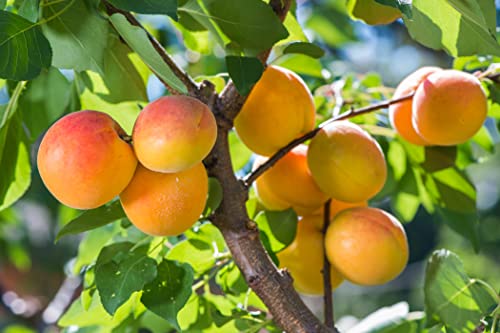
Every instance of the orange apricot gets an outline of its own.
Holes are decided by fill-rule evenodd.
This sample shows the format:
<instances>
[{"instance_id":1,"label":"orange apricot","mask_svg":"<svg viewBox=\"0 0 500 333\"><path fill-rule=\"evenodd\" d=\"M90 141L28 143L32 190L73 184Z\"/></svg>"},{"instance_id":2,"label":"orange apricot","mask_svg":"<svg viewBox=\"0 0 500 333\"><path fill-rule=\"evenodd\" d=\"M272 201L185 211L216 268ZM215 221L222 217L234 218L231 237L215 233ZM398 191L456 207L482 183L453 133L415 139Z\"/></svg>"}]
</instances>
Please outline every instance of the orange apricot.
<instances>
[{"instance_id":1,"label":"orange apricot","mask_svg":"<svg viewBox=\"0 0 500 333\"><path fill-rule=\"evenodd\" d=\"M487 98L479 80L474 75L455 70L442 70L429 75L419 86L413 98L413 126L421 137L426 141L435 145L447 146L463 143L473 136L482 127L487 115Z\"/></svg>"},{"instance_id":2,"label":"orange apricot","mask_svg":"<svg viewBox=\"0 0 500 333\"><path fill-rule=\"evenodd\" d=\"M275 66L268 66L259 81L255 84L241 110L235 119L234 124L237 134L246 146L255 153L265 156L271 155L297 137L313 129L315 116L315 105L311 94L306 85L300 77L287 69Z\"/></svg>"},{"instance_id":3,"label":"orange apricot","mask_svg":"<svg viewBox=\"0 0 500 333\"><path fill-rule=\"evenodd\" d=\"M413 127L412 122L412 110L413 98L394 104L389 107L389 115L391 124L398 134L405 140L413 144L424 146L429 144L425 140L421 138ZM429 75L443 69L437 67L422 67L411 74L401 81L394 93L393 98L394 99L400 98L416 91L421 82L425 80Z\"/></svg>"},{"instance_id":4,"label":"orange apricot","mask_svg":"<svg viewBox=\"0 0 500 333\"><path fill-rule=\"evenodd\" d=\"M358 126L346 121L332 123L322 128L310 143L307 157L309 169L316 183L323 192L335 199L347 202L358 202L365 201L377 194L382 188L388 175L384 155L378 143L367 133Z\"/></svg>"},{"instance_id":5,"label":"orange apricot","mask_svg":"<svg viewBox=\"0 0 500 333\"><path fill-rule=\"evenodd\" d=\"M338 214L343 211L350 208L359 207L367 207L368 205L367 201L353 203L349 202L344 202L339 200L331 199L330 204L330 220L334 218ZM311 218L307 220L314 222L315 227L319 230L323 230L324 218L323 216L324 212L324 207L322 207L311 215L315 216L319 216L322 218Z\"/></svg>"},{"instance_id":6,"label":"orange apricot","mask_svg":"<svg viewBox=\"0 0 500 333\"><path fill-rule=\"evenodd\" d=\"M97 111L84 110L66 115L49 128L40 145L37 157L38 170L45 185L55 198L65 205L78 209L91 209L102 205L114 198L126 187L132 178L137 165L137 160L131 146L123 138L127 135L119 124L108 115Z\"/></svg>"},{"instance_id":7,"label":"orange apricot","mask_svg":"<svg viewBox=\"0 0 500 333\"><path fill-rule=\"evenodd\" d=\"M370 25L383 25L391 23L398 19L402 16L401 12L395 8L377 3L375 0L348 0L347 7L352 16L356 18L361 20Z\"/></svg>"},{"instance_id":8,"label":"orange apricot","mask_svg":"<svg viewBox=\"0 0 500 333\"><path fill-rule=\"evenodd\" d=\"M134 149L138 158L142 165L151 170L159 172L178 172L189 168L201 162L208 154L214 145L217 134L217 128L215 119L208 106L194 98L186 96L167 96L160 98L149 104L142 110L137 119L132 134Z\"/></svg>"},{"instance_id":9,"label":"orange apricot","mask_svg":"<svg viewBox=\"0 0 500 333\"><path fill-rule=\"evenodd\" d=\"M304 217L298 222L296 235L294 241L286 248L276 255L280 261L280 267L286 267L290 273L294 281L294 286L297 291L305 294L318 295L324 293L323 277L322 272L324 260L323 234L311 225L315 223L307 220L310 219L322 218L317 216L315 217ZM344 279L335 268L331 265L331 280L332 290L336 288Z\"/></svg>"},{"instance_id":10,"label":"orange apricot","mask_svg":"<svg viewBox=\"0 0 500 333\"><path fill-rule=\"evenodd\" d=\"M347 280L360 285L377 285L386 283L399 275L407 264L408 258L408 245L405 232L400 222L390 214L380 209L365 207L346 209L335 217L328 228L325 239L326 256L331 263Z\"/></svg>"},{"instance_id":11,"label":"orange apricot","mask_svg":"<svg viewBox=\"0 0 500 333\"><path fill-rule=\"evenodd\" d=\"M202 163L198 163L193 167L177 173L161 173L152 171L139 165L131 182L120 196L121 203L128 218L137 228L147 234L158 236L171 236L178 235L191 227L199 218L204 209L208 192L208 179L206 170Z\"/></svg>"},{"instance_id":12,"label":"orange apricot","mask_svg":"<svg viewBox=\"0 0 500 333\"><path fill-rule=\"evenodd\" d=\"M299 145L288 153L273 166L260 176L255 183L256 195L267 209L278 208L284 209L292 207L305 212L313 212L321 207L328 199L327 195L322 192L314 180L307 164L307 145ZM259 164L265 162L268 158L258 158L254 168Z\"/></svg>"}]
</instances>

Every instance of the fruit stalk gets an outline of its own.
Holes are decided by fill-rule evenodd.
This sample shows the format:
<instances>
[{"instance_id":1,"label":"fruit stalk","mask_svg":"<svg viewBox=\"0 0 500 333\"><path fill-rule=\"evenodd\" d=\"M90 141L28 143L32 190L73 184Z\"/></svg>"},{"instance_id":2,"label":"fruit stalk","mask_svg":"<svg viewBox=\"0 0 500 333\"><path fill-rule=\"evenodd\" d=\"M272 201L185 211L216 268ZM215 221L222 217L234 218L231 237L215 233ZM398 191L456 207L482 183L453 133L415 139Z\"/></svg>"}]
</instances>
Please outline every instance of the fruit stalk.
<instances>
[{"instance_id":1,"label":"fruit stalk","mask_svg":"<svg viewBox=\"0 0 500 333\"><path fill-rule=\"evenodd\" d=\"M326 255L326 250L325 248L324 257L324 264L322 272L323 273L324 289L324 322L326 326L330 328L334 328L334 313L332 292L331 279L331 269L330 264ZM324 204L323 221L323 226L322 233L324 238L326 234L330 221L330 210L331 198Z\"/></svg>"}]
</instances>

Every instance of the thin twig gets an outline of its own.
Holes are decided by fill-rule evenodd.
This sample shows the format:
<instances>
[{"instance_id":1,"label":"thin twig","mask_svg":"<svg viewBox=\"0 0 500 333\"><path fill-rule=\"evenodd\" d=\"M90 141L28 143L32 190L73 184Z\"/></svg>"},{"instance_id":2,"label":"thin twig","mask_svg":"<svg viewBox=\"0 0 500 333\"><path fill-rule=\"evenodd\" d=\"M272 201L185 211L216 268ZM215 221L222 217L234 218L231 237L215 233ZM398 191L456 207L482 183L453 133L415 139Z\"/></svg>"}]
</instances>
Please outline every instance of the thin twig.
<instances>
[{"instance_id":1,"label":"thin twig","mask_svg":"<svg viewBox=\"0 0 500 333\"><path fill-rule=\"evenodd\" d=\"M330 328L334 328L334 321L333 302L332 297L331 274L331 269L330 264L326 255L326 249L324 249L324 262L323 269L324 297L324 311L325 325ZM331 198L324 205L323 222L323 226L322 233L324 238L326 234L330 221L330 208Z\"/></svg>"},{"instance_id":2,"label":"thin twig","mask_svg":"<svg viewBox=\"0 0 500 333\"><path fill-rule=\"evenodd\" d=\"M351 109L351 110L329 119L321 124L316 128L300 137L295 139L279 150L264 163L243 179L245 185L248 189L254 181L267 170L270 168L294 148L312 138L324 127L334 122L344 120L372 112L377 110L386 108L393 104L396 104L411 99L415 93L413 92L404 96L357 109Z\"/></svg>"},{"instance_id":3,"label":"thin twig","mask_svg":"<svg viewBox=\"0 0 500 333\"><path fill-rule=\"evenodd\" d=\"M117 13L124 15L129 22L133 25L141 28L147 35L150 42L162 59L172 71L176 77L178 77L185 85L190 95L195 96L199 89L198 84L192 80L192 79L184 70L180 68L168 54L159 41L147 31L137 19L130 12L124 11L115 7L108 2L103 0L108 16ZM156 73L155 74L158 78L172 94L181 94L166 82Z\"/></svg>"}]
</instances>

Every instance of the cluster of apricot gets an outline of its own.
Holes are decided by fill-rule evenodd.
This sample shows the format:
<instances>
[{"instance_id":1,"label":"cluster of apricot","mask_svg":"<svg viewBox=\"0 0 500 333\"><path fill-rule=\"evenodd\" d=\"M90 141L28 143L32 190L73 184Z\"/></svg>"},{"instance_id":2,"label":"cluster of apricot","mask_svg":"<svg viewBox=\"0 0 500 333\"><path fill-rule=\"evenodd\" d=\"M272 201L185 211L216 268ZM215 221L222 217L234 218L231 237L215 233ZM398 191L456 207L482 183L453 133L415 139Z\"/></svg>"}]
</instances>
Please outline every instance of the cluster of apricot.
<instances>
[{"instance_id":1,"label":"cluster of apricot","mask_svg":"<svg viewBox=\"0 0 500 333\"><path fill-rule=\"evenodd\" d=\"M60 119L46 133L40 145L37 160L40 175L47 188L58 200L68 206L79 209L91 209L101 206L119 195L121 203L128 218L139 229L148 234L164 236L181 234L196 222L204 209L208 190L207 172L202 162L214 145L218 133L214 116L206 105L193 98L185 96L170 96L161 98L147 105L140 113L134 125L132 137L128 136L115 120L105 113L87 110L72 113Z\"/></svg>"},{"instance_id":2,"label":"cluster of apricot","mask_svg":"<svg viewBox=\"0 0 500 333\"><path fill-rule=\"evenodd\" d=\"M299 145L289 152L255 181L254 188L258 199L265 208L271 210L282 210L292 208L301 216L294 241L284 250L278 254L280 265L287 268L293 277L296 289L307 294L319 294L323 292L322 273L325 248L328 259L332 265L331 278L332 289L338 286L343 279L366 285L382 284L396 277L404 268L408 259L408 247L405 233L400 223L391 215L381 210L367 207L367 201L379 192L385 183L387 172L384 155L378 143L360 127L347 121L340 121L324 126L308 145ZM285 69L270 65L252 90L235 121L235 128L240 138L250 149L259 154L254 163L254 169L267 161L268 157L295 138L314 128L315 108L311 94L299 76ZM323 206L331 197L330 221L326 235L322 234L323 222Z\"/></svg>"}]
</instances>

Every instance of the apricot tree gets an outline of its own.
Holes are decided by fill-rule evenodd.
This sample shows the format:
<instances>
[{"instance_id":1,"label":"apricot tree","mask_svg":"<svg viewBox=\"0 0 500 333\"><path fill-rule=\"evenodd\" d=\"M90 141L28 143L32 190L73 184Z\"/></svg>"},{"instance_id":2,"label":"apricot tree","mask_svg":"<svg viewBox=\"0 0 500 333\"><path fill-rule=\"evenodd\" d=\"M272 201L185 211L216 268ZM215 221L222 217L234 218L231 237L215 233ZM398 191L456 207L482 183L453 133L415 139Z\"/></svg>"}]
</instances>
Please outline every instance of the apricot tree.
<instances>
[{"instance_id":1,"label":"apricot tree","mask_svg":"<svg viewBox=\"0 0 500 333\"><path fill-rule=\"evenodd\" d=\"M58 231L56 239L82 233L78 254L70 267L74 275L82 276L82 291L57 321L65 331L117 332L134 330L200 332L339 332L334 322L332 291L345 280L358 285L382 285L396 278L407 266L412 245L402 223L412 222L420 208L468 240L476 252L481 247L475 187L466 169L493 156L498 142L500 72L494 1L438 0L338 0L297 3L292 0L18 0L0 1L0 84L6 96L0 112L0 218L18 209L14 204L29 190L32 177L38 180L72 215ZM384 327L370 327L369 332L495 332L500 315L500 295L488 282L467 276L459 257L449 250L436 250L428 261L424 286L425 311L386 322ZM405 26L412 39L426 47L447 52L454 59L452 69L426 66L411 73L393 92L374 74L331 73L329 63L318 60L333 55L339 39L353 38L352 24ZM299 294L324 295L324 321L308 308ZM319 7L320 25L296 15L303 7L313 13ZM158 80L166 91L154 92Z\"/></svg>"}]
</instances>

